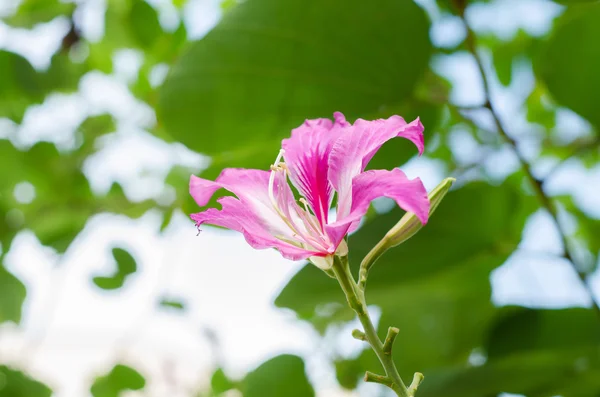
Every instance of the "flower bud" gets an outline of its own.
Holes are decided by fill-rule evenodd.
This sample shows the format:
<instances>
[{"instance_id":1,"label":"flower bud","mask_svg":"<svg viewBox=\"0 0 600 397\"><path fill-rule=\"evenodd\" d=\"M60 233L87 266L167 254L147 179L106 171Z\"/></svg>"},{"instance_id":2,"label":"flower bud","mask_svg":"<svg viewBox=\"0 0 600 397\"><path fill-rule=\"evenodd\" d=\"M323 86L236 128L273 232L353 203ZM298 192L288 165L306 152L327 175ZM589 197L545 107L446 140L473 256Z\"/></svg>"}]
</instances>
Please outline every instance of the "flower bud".
<instances>
[{"instance_id":1,"label":"flower bud","mask_svg":"<svg viewBox=\"0 0 600 397\"><path fill-rule=\"evenodd\" d=\"M382 241L386 241L385 248L386 250L402 243L417 233L423 226L414 213L407 212L393 228L389 230ZM429 216L431 217L439 204L445 196L455 180L455 178L446 178L428 194L430 205Z\"/></svg>"}]
</instances>

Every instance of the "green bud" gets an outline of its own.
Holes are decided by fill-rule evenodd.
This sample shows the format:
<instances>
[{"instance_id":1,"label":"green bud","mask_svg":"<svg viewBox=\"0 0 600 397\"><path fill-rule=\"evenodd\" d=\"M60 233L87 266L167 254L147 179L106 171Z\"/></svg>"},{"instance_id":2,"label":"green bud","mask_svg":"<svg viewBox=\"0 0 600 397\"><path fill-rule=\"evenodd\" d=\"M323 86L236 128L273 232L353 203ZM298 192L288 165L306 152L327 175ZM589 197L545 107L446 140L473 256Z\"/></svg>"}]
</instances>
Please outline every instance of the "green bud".
<instances>
[{"instance_id":1,"label":"green bud","mask_svg":"<svg viewBox=\"0 0 600 397\"><path fill-rule=\"evenodd\" d=\"M383 241L386 241L386 249L397 246L416 234L423 226L414 213L407 212L400 220L385 236ZM446 178L435 188L428 194L430 205L429 217L430 218L452 185L456 178Z\"/></svg>"},{"instance_id":2,"label":"green bud","mask_svg":"<svg viewBox=\"0 0 600 397\"><path fill-rule=\"evenodd\" d=\"M389 249L398 245L404 242L417 233L423 226L414 213L407 212L393 228L389 230L386 234L365 257L361 263L359 277L359 286L364 289L367 281L368 272L380 256ZM430 205L429 218L433 214L439 204L449 190L455 180L454 178L446 178L434 189L428 195Z\"/></svg>"}]
</instances>

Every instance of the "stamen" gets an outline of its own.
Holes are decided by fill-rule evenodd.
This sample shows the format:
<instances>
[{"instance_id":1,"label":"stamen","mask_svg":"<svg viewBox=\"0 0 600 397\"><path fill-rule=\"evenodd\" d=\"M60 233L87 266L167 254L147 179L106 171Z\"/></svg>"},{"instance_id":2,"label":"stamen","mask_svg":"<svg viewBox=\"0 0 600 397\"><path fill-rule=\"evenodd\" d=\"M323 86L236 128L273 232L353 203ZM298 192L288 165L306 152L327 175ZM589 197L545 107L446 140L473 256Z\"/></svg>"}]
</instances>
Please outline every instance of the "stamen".
<instances>
[{"instance_id":1,"label":"stamen","mask_svg":"<svg viewBox=\"0 0 600 397\"><path fill-rule=\"evenodd\" d=\"M308 203L304 197L300 197L298 201L303 204L304 207L307 213L310 213L308 206Z\"/></svg>"},{"instance_id":2,"label":"stamen","mask_svg":"<svg viewBox=\"0 0 600 397\"><path fill-rule=\"evenodd\" d=\"M274 182L276 173L281 169L279 165L281 159L285 151L282 148L275 160L274 164L270 167L271 171L268 188L269 197L272 204L277 211L281 216L281 212L278 207L275 199L274 192Z\"/></svg>"},{"instance_id":3,"label":"stamen","mask_svg":"<svg viewBox=\"0 0 600 397\"><path fill-rule=\"evenodd\" d=\"M321 228L317 221L316 223L314 218L311 214L311 212L308 206L308 203L304 197L300 197L298 201L303 204L304 207L306 212L306 218L310 224L316 232L320 232Z\"/></svg>"},{"instance_id":4,"label":"stamen","mask_svg":"<svg viewBox=\"0 0 600 397\"><path fill-rule=\"evenodd\" d=\"M283 171L287 171L287 168L284 163L280 162L281 158L285 152L283 149L281 149L275 161L275 164L270 166L271 172L269 180L268 191L269 198L272 204L274 209L287 226L291 229L294 233L299 234L298 230L294 226L291 221L283 212L278 206L277 201L275 197L274 186L275 177L277 172Z\"/></svg>"},{"instance_id":5,"label":"stamen","mask_svg":"<svg viewBox=\"0 0 600 397\"><path fill-rule=\"evenodd\" d=\"M279 216L290 229L293 233L292 236L301 242L303 240L307 243L320 248L324 248L322 243L309 234L307 235L299 230L293 223L292 220L287 217L279 207L275 195L275 181L276 173L282 171L286 173L286 179L289 172L287 165L280 161L285 151L281 149L273 165L270 166L271 173L269 178L268 191L269 198L274 209ZM316 228L313 231L319 234L320 227L315 226L310 218L312 216L308 208L308 203L302 197L301 199L306 209L306 214L297 214L304 220L304 224L308 223L312 228Z\"/></svg>"}]
</instances>

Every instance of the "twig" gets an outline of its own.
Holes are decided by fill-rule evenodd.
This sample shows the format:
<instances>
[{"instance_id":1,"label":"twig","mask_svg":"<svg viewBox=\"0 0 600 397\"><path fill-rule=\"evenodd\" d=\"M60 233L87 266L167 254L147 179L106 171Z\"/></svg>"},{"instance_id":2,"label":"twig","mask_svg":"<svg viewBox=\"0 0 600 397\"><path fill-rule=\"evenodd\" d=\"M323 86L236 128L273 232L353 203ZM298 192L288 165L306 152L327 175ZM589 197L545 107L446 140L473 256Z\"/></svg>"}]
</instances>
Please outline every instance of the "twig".
<instances>
[{"instance_id":1,"label":"twig","mask_svg":"<svg viewBox=\"0 0 600 397\"><path fill-rule=\"evenodd\" d=\"M477 51L476 40L475 34L468 23L463 12L459 12L460 16L464 24L467 31L466 45L475 60L482 79L485 97L485 102L484 107L490 111L499 134L511 146L519 161L522 169L526 177L533 188L537 198L542 206L551 216L557 228L564 247L564 258L567 259L571 267L577 275L588 294L591 300L592 307L600 318L600 304L595 297L593 290L590 284L586 273L580 270L575 261L569 245L566 231L558 219L558 211L556 205L547 194L543 190L543 182L536 178L533 174L529 163L519 150L517 143L514 138L509 135L502 122L495 107L492 102L490 84L484 68L482 60Z\"/></svg>"}]
</instances>

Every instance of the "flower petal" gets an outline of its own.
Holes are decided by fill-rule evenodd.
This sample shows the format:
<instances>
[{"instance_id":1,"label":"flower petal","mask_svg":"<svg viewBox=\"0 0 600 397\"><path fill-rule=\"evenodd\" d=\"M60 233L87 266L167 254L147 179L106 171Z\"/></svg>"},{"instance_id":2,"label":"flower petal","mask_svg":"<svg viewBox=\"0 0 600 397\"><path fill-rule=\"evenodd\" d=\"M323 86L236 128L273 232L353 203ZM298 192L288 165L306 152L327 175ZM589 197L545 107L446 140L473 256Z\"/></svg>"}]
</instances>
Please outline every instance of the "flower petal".
<instances>
[{"instance_id":1,"label":"flower petal","mask_svg":"<svg viewBox=\"0 0 600 397\"><path fill-rule=\"evenodd\" d=\"M387 119L381 119L370 121L358 119L348 133L341 135L334 144L329 157L329 166L328 177L333 186L338 193L338 217L344 217L349 214L352 204L352 180L364 170L371 159L383 144L392 138L399 137L407 138L415 144L421 155L424 149L423 132L423 126L418 118L408 125L401 116L393 116Z\"/></svg>"},{"instance_id":2,"label":"flower petal","mask_svg":"<svg viewBox=\"0 0 600 397\"><path fill-rule=\"evenodd\" d=\"M228 168L223 170L214 182L204 179L192 175L190 179L190 193L200 207L207 204L217 189L223 188L235 194L241 202L245 204L248 209L252 211L269 224L274 233L286 236L292 236L288 226L283 221L274 209L268 192L270 171L247 169ZM286 192L290 190L286 182L285 186L277 186L281 191Z\"/></svg>"},{"instance_id":3,"label":"flower petal","mask_svg":"<svg viewBox=\"0 0 600 397\"><path fill-rule=\"evenodd\" d=\"M299 260L306 259L315 255L320 255L320 253L304 249L291 244L273 236L269 227L248 205L233 197L227 196L217 200L222 206L221 210L211 208L199 213L192 214L191 217L196 223L199 226L205 223L223 227L237 231L243 234L246 240L252 247L257 249L274 248L278 249L285 258L293 260Z\"/></svg>"},{"instance_id":4,"label":"flower petal","mask_svg":"<svg viewBox=\"0 0 600 397\"><path fill-rule=\"evenodd\" d=\"M341 233L342 239L345 234L353 231L357 228L361 218L365 215L372 200L379 197L387 197L393 199L402 209L415 214L422 224L426 224L428 219L430 205L426 190L419 177L411 180L398 168L390 170L372 170L362 173L354 178L352 182L352 203L350 213L326 228L331 239L337 242Z\"/></svg>"},{"instance_id":5,"label":"flower petal","mask_svg":"<svg viewBox=\"0 0 600 397\"><path fill-rule=\"evenodd\" d=\"M321 225L327 223L328 211L332 198L333 190L328 178L328 160L333 144L344 128L351 126L346 121L343 115L337 111L334 115L335 123L328 119L306 120L304 124L293 130L290 138L282 140L282 147L285 151L284 156L286 164L290 172L290 178L301 194L309 203Z\"/></svg>"}]
</instances>

